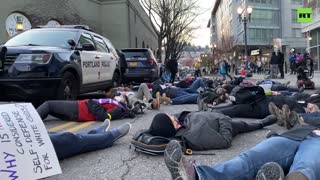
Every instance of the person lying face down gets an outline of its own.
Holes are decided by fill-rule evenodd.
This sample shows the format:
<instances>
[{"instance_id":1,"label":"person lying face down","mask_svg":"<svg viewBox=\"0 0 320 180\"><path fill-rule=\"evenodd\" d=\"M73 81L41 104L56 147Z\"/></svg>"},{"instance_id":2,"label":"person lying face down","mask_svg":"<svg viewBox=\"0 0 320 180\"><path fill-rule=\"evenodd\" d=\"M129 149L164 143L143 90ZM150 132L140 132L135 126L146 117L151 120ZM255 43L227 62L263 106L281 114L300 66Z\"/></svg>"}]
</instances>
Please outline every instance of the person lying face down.
<instances>
[{"instance_id":1,"label":"person lying face down","mask_svg":"<svg viewBox=\"0 0 320 180\"><path fill-rule=\"evenodd\" d=\"M238 134L245 133L260 129L264 127L272 124L276 122L277 120L275 116L269 116L259 122L248 123L241 121L232 121L231 118L220 113L216 112L192 112L184 111L180 113L175 115L171 115L163 113L160 113L155 116L151 124L149 129L149 133L155 136L170 137L184 138L186 141L186 146L191 149L196 150L203 150L218 149L227 148L231 146L232 138Z\"/></svg>"}]
</instances>

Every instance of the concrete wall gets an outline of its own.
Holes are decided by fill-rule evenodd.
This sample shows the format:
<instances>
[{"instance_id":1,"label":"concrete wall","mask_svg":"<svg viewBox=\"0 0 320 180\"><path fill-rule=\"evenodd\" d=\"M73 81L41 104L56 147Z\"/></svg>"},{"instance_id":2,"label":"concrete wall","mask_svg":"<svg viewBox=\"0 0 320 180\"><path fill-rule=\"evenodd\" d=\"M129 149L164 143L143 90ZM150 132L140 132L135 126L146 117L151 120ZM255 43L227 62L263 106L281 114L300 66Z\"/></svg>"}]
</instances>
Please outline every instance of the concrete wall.
<instances>
[{"instance_id":1,"label":"concrete wall","mask_svg":"<svg viewBox=\"0 0 320 180\"><path fill-rule=\"evenodd\" d=\"M128 0L129 9L129 13L130 31L129 29L130 37L130 46L132 47L136 47L136 36L137 38L137 47L140 48L142 47L142 42L144 42L146 48L147 46L151 49L155 51L157 50L157 36L152 27L149 18L140 4L138 0Z\"/></svg>"},{"instance_id":2,"label":"concrete wall","mask_svg":"<svg viewBox=\"0 0 320 180\"><path fill-rule=\"evenodd\" d=\"M101 7L101 15L100 19L101 23L102 35L108 38L113 44L116 48L130 47L129 40L129 33L128 12L128 7L126 1L117 1L115 2L108 2L104 3Z\"/></svg>"},{"instance_id":3,"label":"concrete wall","mask_svg":"<svg viewBox=\"0 0 320 180\"><path fill-rule=\"evenodd\" d=\"M99 19L100 13L98 4L87 0L57 0L53 1L35 0L14 1L12 0L2 0L0 8L0 25L2 30L0 32L0 42L3 42L7 40L6 32L5 27L5 22L7 17L10 13L15 11L19 11L26 15L31 22L33 27L36 27L40 25L46 25L50 19L55 19L59 20L62 24L86 24L99 33L101 32L100 28Z\"/></svg>"},{"instance_id":4,"label":"concrete wall","mask_svg":"<svg viewBox=\"0 0 320 180\"><path fill-rule=\"evenodd\" d=\"M153 50L157 50L157 37L152 28L151 23L148 17L138 0L22 0L2 0L0 8L0 28L2 29L0 32L0 43L4 43L7 39L7 35L5 27L5 22L8 15L15 11L19 11L26 15L31 22L33 27L34 28L40 25L46 25L49 20L55 19L64 24L84 24L89 26L96 32L110 39L116 48L135 48L135 36L138 40L138 47L142 47L142 42L145 41L145 46L149 45Z\"/></svg>"}]
</instances>

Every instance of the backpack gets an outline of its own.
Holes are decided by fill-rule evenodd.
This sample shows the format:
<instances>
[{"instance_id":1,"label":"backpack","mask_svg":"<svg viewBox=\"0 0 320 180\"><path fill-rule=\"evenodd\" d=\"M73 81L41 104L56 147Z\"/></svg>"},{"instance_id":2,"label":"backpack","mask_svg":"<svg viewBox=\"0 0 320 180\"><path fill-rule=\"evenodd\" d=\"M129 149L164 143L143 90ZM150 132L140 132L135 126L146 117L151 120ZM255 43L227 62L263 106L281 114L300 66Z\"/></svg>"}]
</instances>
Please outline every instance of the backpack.
<instances>
[{"instance_id":1,"label":"backpack","mask_svg":"<svg viewBox=\"0 0 320 180\"><path fill-rule=\"evenodd\" d=\"M149 133L148 130L141 130L137 132L133 137L130 144L130 148L134 148L134 150L140 152L151 155L155 156L164 154L164 151L168 143L172 140L178 140L179 142L179 139L175 138L167 138L159 136L154 136Z\"/></svg>"},{"instance_id":2,"label":"backpack","mask_svg":"<svg viewBox=\"0 0 320 180\"><path fill-rule=\"evenodd\" d=\"M260 101L264 99L266 96L263 88L259 86L237 86L231 91L230 96L236 97L232 101L233 104L252 104Z\"/></svg>"}]
</instances>

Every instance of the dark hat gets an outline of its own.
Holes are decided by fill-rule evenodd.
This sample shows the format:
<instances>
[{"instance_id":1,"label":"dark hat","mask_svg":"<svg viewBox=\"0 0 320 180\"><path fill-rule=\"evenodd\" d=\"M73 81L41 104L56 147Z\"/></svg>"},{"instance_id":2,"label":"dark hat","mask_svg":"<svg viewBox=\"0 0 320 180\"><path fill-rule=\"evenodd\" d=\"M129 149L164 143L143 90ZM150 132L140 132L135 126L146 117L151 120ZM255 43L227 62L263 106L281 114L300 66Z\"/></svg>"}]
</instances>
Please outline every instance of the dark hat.
<instances>
[{"instance_id":1,"label":"dark hat","mask_svg":"<svg viewBox=\"0 0 320 180\"><path fill-rule=\"evenodd\" d=\"M176 133L176 130L170 118L167 114L163 113L158 113L154 118L149 129L150 134L154 135L155 136L169 137L173 137Z\"/></svg>"}]
</instances>

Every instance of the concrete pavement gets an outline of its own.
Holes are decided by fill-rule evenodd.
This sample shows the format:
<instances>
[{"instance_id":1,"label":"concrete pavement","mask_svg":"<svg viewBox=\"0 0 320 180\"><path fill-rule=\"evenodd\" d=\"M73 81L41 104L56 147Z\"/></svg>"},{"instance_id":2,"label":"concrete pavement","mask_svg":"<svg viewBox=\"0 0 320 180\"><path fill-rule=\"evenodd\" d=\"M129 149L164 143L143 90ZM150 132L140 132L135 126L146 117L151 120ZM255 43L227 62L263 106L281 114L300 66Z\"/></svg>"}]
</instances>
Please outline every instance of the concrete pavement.
<instances>
[{"instance_id":1,"label":"concrete pavement","mask_svg":"<svg viewBox=\"0 0 320 180\"><path fill-rule=\"evenodd\" d=\"M171 106L162 105L160 111L148 111L142 116L132 119L123 119L125 120L112 121L112 127L116 127L123 123L128 122L133 124L132 129L128 136L125 137L108 149L88 153L64 160L60 162L62 168L63 174L46 179L53 180L69 179L80 180L90 180L94 179L99 180L114 180L122 179L139 180L144 179L157 180L170 179L170 175L166 168L161 156L154 157L138 153L129 148L130 139L138 130L148 128L154 115L160 112L175 113L185 110L189 110L193 111L198 109L196 105L185 105ZM262 130L237 136L233 141L231 148L222 150L211 150L217 155L198 155L188 156L188 159L195 159L198 164L208 165L211 166L229 159L237 155L241 152L255 145L259 142L264 139L268 130L275 130L279 132L284 131L285 129L276 125L272 125ZM284 82L291 81L291 85L295 85L296 77L292 75L286 75L286 79L279 79L276 81ZM314 79L316 82L316 87L319 87L320 81L320 74L316 74ZM57 126L56 121L46 122L48 128ZM252 79L263 79L263 75L254 75ZM249 122L252 121L256 121L253 119L241 119ZM74 127L70 126L63 130L67 130ZM88 127L80 131L86 131L89 127ZM236 118L236 120L240 120L240 118ZM94 126L99 124L95 123Z\"/></svg>"},{"instance_id":2,"label":"concrete pavement","mask_svg":"<svg viewBox=\"0 0 320 180\"><path fill-rule=\"evenodd\" d=\"M197 110L197 105L163 105L159 111L147 111L143 116L139 116L134 119L127 119L115 121L112 121L112 127L116 127L126 122L129 122L133 124L132 129L128 136L121 139L110 148L80 155L61 161L60 162L63 174L47 178L49 180L93 180L116 180L120 179L137 180L145 179L148 180L157 180L170 179L170 175L166 168L162 157L160 156L155 157L137 153L133 149L129 149L129 144L132 137L138 130L148 128L154 115L160 112L171 113L177 113L184 110L188 110L193 111ZM265 138L265 135L268 130L274 130L280 132L285 131L285 129L276 125L273 125L258 131L240 135L233 140L231 149L217 150L208 151L217 154L215 155L194 155L186 157L189 159L195 159L198 164L208 165L211 166L224 161L230 159L245 150L255 145ZM60 131L81 132L85 132L101 123L98 122L92 123L78 123L55 120L48 120L44 122L49 131ZM280 82L284 82L291 81L291 85L295 86L296 76L292 75L286 75L284 79L276 79ZM312 79L316 82L316 86L319 90L320 80L320 73L315 73L315 78ZM255 73L252 79L263 79L264 75L257 75ZM255 119L244 119L236 118L235 120L255 121ZM315 90L307 90L306 92L312 93Z\"/></svg>"}]
</instances>

